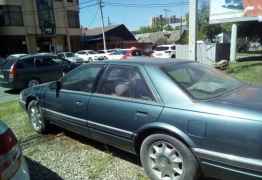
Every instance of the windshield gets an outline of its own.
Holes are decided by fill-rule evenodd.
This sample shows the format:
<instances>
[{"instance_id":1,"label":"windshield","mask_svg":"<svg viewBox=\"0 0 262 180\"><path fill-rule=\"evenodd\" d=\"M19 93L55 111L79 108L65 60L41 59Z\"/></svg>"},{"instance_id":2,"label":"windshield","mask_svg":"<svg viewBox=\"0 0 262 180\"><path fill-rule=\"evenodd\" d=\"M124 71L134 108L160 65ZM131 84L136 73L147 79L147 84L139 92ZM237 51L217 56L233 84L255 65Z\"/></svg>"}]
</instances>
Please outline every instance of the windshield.
<instances>
[{"instance_id":1,"label":"windshield","mask_svg":"<svg viewBox=\"0 0 262 180\"><path fill-rule=\"evenodd\" d=\"M169 50L169 47L159 46L155 48L155 51L164 51Z\"/></svg>"},{"instance_id":2,"label":"windshield","mask_svg":"<svg viewBox=\"0 0 262 180\"><path fill-rule=\"evenodd\" d=\"M65 53L66 57L74 57L74 54L72 53L66 53L66 55Z\"/></svg>"},{"instance_id":3,"label":"windshield","mask_svg":"<svg viewBox=\"0 0 262 180\"><path fill-rule=\"evenodd\" d=\"M182 65L167 65L161 68L169 77L181 87L189 93L193 98L198 99L204 100L217 97L235 89L240 87L242 84L241 82L219 71L209 67L195 63L187 63Z\"/></svg>"}]
</instances>

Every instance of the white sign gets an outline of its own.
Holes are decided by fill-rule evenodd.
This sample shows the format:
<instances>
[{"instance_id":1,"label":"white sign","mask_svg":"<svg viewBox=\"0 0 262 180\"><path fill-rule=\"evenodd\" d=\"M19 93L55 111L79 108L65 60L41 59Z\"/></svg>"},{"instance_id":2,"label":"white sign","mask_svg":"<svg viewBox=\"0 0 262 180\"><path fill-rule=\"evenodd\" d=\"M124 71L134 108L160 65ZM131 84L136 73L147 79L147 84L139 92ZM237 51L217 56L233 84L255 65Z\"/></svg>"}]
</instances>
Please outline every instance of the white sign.
<instances>
[{"instance_id":1,"label":"white sign","mask_svg":"<svg viewBox=\"0 0 262 180\"><path fill-rule=\"evenodd\" d=\"M230 22L249 21L254 21L261 20L262 12L262 0L210 0L210 22L211 24L220 23Z\"/></svg>"}]
</instances>

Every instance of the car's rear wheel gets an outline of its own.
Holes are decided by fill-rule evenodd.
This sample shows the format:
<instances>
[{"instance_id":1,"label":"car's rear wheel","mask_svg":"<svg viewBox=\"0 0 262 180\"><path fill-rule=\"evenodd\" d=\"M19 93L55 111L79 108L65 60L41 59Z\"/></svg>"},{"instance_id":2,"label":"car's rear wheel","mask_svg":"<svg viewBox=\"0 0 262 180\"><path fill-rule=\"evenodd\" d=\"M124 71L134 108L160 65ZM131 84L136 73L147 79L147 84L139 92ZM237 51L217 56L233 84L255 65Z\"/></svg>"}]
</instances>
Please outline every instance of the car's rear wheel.
<instances>
[{"instance_id":1,"label":"car's rear wheel","mask_svg":"<svg viewBox=\"0 0 262 180\"><path fill-rule=\"evenodd\" d=\"M33 79L29 81L28 84L28 88L33 87L40 84L40 81L36 79Z\"/></svg>"},{"instance_id":2,"label":"car's rear wheel","mask_svg":"<svg viewBox=\"0 0 262 180\"><path fill-rule=\"evenodd\" d=\"M171 136L163 134L154 134L147 137L143 142L140 151L140 159L146 173L151 179L156 180L194 180L197 178L198 164L196 159L192 153L182 142Z\"/></svg>"},{"instance_id":3,"label":"car's rear wheel","mask_svg":"<svg viewBox=\"0 0 262 180\"><path fill-rule=\"evenodd\" d=\"M46 130L47 126L47 125L43 117L41 108L38 102L39 101L33 100L29 103L28 108L28 113L30 121L31 124L34 130L39 133L45 133L47 129Z\"/></svg>"}]
</instances>

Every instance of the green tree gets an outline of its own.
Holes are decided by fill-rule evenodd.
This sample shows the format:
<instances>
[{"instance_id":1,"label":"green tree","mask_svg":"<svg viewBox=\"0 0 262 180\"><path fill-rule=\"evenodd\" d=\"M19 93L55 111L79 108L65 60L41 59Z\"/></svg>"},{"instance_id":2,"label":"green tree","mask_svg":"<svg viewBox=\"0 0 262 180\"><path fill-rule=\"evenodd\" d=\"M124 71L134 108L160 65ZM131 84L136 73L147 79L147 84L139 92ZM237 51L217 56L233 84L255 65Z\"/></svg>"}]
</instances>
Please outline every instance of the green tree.
<instances>
[{"instance_id":1,"label":"green tree","mask_svg":"<svg viewBox=\"0 0 262 180\"><path fill-rule=\"evenodd\" d=\"M208 40L212 42L216 35L224 31L223 27L220 25L209 24L209 8L208 4L203 4L201 8L199 9L198 14L198 40Z\"/></svg>"}]
</instances>

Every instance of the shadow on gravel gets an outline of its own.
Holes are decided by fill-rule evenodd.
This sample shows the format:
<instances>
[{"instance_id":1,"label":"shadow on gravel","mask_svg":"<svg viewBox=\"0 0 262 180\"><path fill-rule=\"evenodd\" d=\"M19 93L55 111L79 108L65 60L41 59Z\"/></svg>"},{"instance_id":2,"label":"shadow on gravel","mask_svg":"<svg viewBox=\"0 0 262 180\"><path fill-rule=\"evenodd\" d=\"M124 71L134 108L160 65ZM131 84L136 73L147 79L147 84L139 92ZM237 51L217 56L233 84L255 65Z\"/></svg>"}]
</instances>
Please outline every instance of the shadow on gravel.
<instances>
[{"instance_id":1,"label":"shadow on gravel","mask_svg":"<svg viewBox=\"0 0 262 180\"><path fill-rule=\"evenodd\" d=\"M32 159L26 157L26 159L28 166L31 180L64 180L61 177L51 170L46 167L45 167L37 162L32 160Z\"/></svg>"},{"instance_id":2,"label":"shadow on gravel","mask_svg":"<svg viewBox=\"0 0 262 180\"><path fill-rule=\"evenodd\" d=\"M10 95L17 95L23 90L12 89L4 91L6 93Z\"/></svg>"},{"instance_id":3,"label":"shadow on gravel","mask_svg":"<svg viewBox=\"0 0 262 180\"><path fill-rule=\"evenodd\" d=\"M65 135L83 144L94 147L96 149L102 151L106 153L112 154L112 155L121 159L129 162L134 164L138 166L141 166L140 160L137 156L132 154L110 146L98 142L84 137L74 133L64 130L62 131L66 134ZM219 180L219 179L201 178L197 180Z\"/></svg>"}]
</instances>

